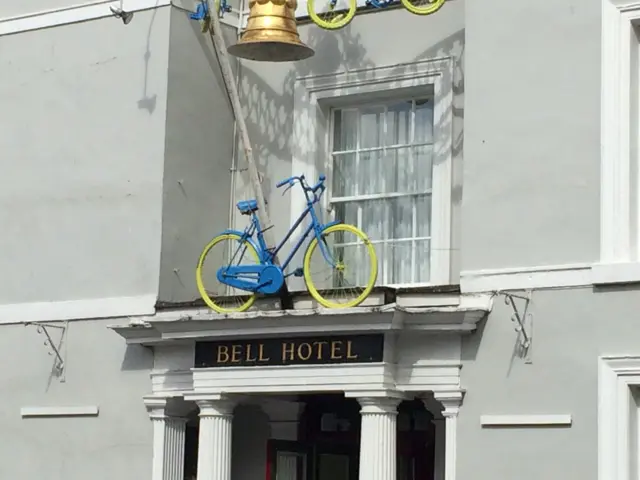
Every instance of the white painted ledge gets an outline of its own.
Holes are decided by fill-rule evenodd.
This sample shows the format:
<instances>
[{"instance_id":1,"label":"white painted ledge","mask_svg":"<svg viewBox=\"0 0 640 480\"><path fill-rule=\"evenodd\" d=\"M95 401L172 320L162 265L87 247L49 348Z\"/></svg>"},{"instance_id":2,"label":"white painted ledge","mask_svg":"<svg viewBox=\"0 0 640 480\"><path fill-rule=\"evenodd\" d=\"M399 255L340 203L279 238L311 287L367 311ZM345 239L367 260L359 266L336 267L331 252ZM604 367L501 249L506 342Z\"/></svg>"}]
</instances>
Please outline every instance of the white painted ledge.
<instances>
[{"instance_id":1,"label":"white painted ledge","mask_svg":"<svg viewBox=\"0 0 640 480\"><path fill-rule=\"evenodd\" d=\"M505 290L519 290L549 288L561 288L587 286L592 284L591 264L571 264L567 265L558 265L482 270L460 272L460 288L462 293L475 293Z\"/></svg>"},{"instance_id":2,"label":"white painted ledge","mask_svg":"<svg viewBox=\"0 0 640 480\"><path fill-rule=\"evenodd\" d=\"M120 1L98 1L88 3L73 5L66 7L38 12L25 15L0 19L0 36L58 26L103 18L112 17L111 6L119 9ZM134 12L168 6L171 4L171 0L125 0L124 9L129 12Z\"/></svg>"},{"instance_id":3,"label":"white painted ledge","mask_svg":"<svg viewBox=\"0 0 640 480\"><path fill-rule=\"evenodd\" d=\"M634 263L612 263L594 264L591 269L592 275L592 283L595 285L609 285L636 282L640 282L640 263Z\"/></svg>"},{"instance_id":4,"label":"white painted ledge","mask_svg":"<svg viewBox=\"0 0 640 480\"><path fill-rule=\"evenodd\" d=\"M151 315L155 313L156 294L131 297L120 297L51 302L28 303L0 305L0 324L18 324L27 322L79 320L97 318L108 318L147 315Z\"/></svg>"},{"instance_id":5,"label":"white painted ledge","mask_svg":"<svg viewBox=\"0 0 640 480\"><path fill-rule=\"evenodd\" d=\"M99 412L98 406L70 406L66 407L58 406L45 406L41 407L25 407L21 408L20 413L23 418L38 417L67 417L72 416L76 417L81 416L98 416Z\"/></svg>"},{"instance_id":6,"label":"white painted ledge","mask_svg":"<svg viewBox=\"0 0 640 480\"><path fill-rule=\"evenodd\" d=\"M552 414L534 415L530 414L528 415L484 415L480 417L480 422L483 427L498 427L521 426L570 426L572 423L572 418L570 414Z\"/></svg>"}]
</instances>

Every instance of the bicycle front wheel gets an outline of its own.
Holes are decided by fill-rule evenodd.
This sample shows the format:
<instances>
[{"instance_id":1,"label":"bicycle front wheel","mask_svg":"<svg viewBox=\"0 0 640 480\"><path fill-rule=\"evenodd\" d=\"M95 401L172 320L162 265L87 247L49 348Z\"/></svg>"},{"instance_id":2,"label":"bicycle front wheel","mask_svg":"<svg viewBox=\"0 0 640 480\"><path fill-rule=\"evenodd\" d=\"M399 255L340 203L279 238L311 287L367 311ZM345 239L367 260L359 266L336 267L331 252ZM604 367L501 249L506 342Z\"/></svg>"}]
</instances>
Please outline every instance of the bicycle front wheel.
<instances>
[{"instance_id":1,"label":"bicycle front wheel","mask_svg":"<svg viewBox=\"0 0 640 480\"><path fill-rule=\"evenodd\" d=\"M324 29L330 30L334 30L342 28L349 24L356 14L357 6L357 0L346 0L347 4L346 9L342 8L337 8L335 0L307 0L307 7L308 15L315 24Z\"/></svg>"},{"instance_id":2,"label":"bicycle front wheel","mask_svg":"<svg viewBox=\"0 0 640 480\"><path fill-rule=\"evenodd\" d=\"M230 233L217 236L205 247L199 259L196 270L196 281L198 290L203 300L210 308L219 313L243 312L249 309L256 300L256 293L234 288L220 282L217 277L217 272L222 266L255 265L260 263L258 252L252 243L242 239L238 234Z\"/></svg>"},{"instance_id":3,"label":"bicycle front wheel","mask_svg":"<svg viewBox=\"0 0 640 480\"><path fill-rule=\"evenodd\" d=\"M312 297L321 305L327 308L344 308L355 307L364 301L371 292L377 280L378 264L374 247L366 235L360 230L354 226L346 224L337 224L324 229L321 235L321 243L315 238L311 241L304 257L303 272L307 288Z\"/></svg>"},{"instance_id":4,"label":"bicycle front wheel","mask_svg":"<svg viewBox=\"0 0 640 480\"><path fill-rule=\"evenodd\" d=\"M446 0L401 0L402 5L410 12L417 15L428 15L433 13L440 9L444 4Z\"/></svg>"}]
</instances>

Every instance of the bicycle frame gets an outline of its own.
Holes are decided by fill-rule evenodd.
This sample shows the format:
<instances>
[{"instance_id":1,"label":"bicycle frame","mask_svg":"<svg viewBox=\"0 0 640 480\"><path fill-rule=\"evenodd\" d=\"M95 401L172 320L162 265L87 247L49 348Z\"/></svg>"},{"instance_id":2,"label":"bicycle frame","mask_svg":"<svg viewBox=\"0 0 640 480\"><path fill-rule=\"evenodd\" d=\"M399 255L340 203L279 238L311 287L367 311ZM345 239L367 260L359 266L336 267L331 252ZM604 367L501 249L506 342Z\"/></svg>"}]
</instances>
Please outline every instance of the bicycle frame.
<instances>
[{"instance_id":1,"label":"bicycle frame","mask_svg":"<svg viewBox=\"0 0 640 480\"><path fill-rule=\"evenodd\" d=\"M321 241L321 232L328 227L340 223L339 221L333 221L326 224L321 223L315 211L314 205L320 200L320 196L314 194L314 198L309 198L308 192L304 191L307 198L307 206L275 249L269 249L264 239L263 231L256 213L252 214L251 224L245 229L244 233L245 239L252 238L254 233L257 233L260 260L262 264L273 264L273 260L298 228L307 215L311 215L311 222L297 242L290 251L286 259L281 265L282 272L287 268L311 232L313 231L318 241L323 255L328 263L332 264L333 262Z\"/></svg>"}]
</instances>

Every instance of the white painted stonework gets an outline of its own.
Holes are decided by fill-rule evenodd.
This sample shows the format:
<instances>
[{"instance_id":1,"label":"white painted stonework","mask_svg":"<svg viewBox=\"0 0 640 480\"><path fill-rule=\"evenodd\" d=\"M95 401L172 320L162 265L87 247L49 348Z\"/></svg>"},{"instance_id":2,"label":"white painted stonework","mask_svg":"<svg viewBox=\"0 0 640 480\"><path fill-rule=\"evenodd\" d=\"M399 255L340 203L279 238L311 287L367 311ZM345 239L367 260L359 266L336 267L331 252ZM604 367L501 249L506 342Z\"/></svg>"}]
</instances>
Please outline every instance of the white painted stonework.
<instances>
[{"instance_id":1,"label":"white painted stonework","mask_svg":"<svg viewBox=\"0 0 640 480\"><path fill-rule=\"evenodd\" d=\"M633 475L631 465L638 461L638 453L637 449L638 439L632 439L631 434L638 435L638 430L636 426L632 425L632 421L637 423L638 415L638 400L633 390L640 387L640 356L605 356L599 358L598 385L598 480L634 480L638 477Z\"/></svg>"},{"instance_id":2,"label":"white painted stonework","mask_svg":"<svg viewBox=\"0 0 640 480\"><path fill-rule=\"evenodd\" d=\"M600 263L594 266L594 284L616 283L640 280L638 221L637 201L634 193L640 185L640 180L637 176L639 159L630 139L638 136L638 131L632 131L640 118L638 106L634 104L632 90L638 88L632 81L638 74L631 70L640 68L637 58L640 51L634 24L640 17L640 4L635 0L602 0L602 27L601 148L601 243Z\"/></svg>"},{"instance_id":3,"label":"white painted stonework","mask_svg":"<svg viewBox=\"0 0 640 480\"><path fill-rule=\"evenodd\" d=\"M444 457L438 465L438 480L456 480L457 417L464 393L460 380L461 358L461 336L473 331L476 325L491 309L493 296L458 296L447 294L439 297L433 306L414 306L426 303L417 296L398 297L393 304L341 310L256 311L224 316L201 310L166 312L112 328L130 343L153 345L158 367L151 374L151 395L144 399L154 420L154 472L165 472L154 474L154 480L174 480L172 466L163 460L176 438L175 421L163 410L168 403L195 402L200 409L200 446L198 462L198 480L230 480L232 410L238 402L264 401L264 395L285 395L316 392L336 392L358 400L362 407L361 463L360 480L389 480L396 476L396 424L397 406L404 399L429 398L439 406L444 425L438 432L439 450ZM213 339L310 335L323 332L337 335L349 333L384 334L384 351L381 362L341 364L193 368L194 342ZM293 409L286 421L295 424L300 409ZM266 411L272 419L274 405L267 405Z\"/></svg>"}]
</instances>

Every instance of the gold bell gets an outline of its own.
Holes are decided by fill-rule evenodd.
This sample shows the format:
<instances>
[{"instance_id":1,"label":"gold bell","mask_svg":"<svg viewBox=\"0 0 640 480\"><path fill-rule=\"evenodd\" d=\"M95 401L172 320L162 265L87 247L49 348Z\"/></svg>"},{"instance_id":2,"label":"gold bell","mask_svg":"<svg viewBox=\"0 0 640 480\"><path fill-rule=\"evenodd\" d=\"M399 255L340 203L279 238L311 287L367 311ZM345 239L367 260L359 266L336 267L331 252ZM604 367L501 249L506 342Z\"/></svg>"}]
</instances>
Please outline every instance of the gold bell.
<instances>
[{"instance_id":1,"label":"gold bell","mask_svg":"<svg viewBox=\"0 0 640 480\"><path fill-rule=\"evenodd\" d=\"M279 62L302 60L314 56L314 51L300 40L296 25L295 12L297 5L297 0L251 0L249 4L250 12L246 28L237 44L228 47L229 54L242 58L256 61Z\"/></svg>"}]
</instances>

